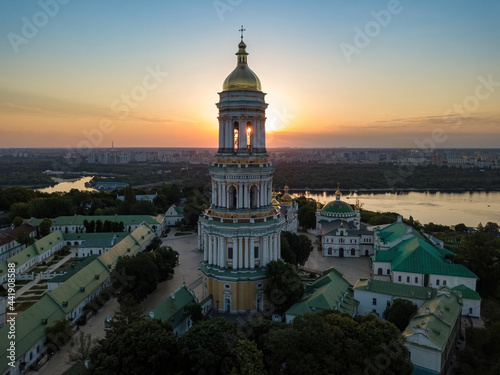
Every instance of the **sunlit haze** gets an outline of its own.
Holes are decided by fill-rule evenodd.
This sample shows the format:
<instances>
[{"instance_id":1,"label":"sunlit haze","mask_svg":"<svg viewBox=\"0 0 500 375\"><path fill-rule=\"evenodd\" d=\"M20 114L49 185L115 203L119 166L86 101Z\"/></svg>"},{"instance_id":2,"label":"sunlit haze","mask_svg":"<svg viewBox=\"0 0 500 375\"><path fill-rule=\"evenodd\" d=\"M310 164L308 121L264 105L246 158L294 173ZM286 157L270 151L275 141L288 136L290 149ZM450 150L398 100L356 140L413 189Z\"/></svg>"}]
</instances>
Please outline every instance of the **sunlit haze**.
<instances>
[{"instance_id":1,"label":"sunlit haze","mask_svg":"<svg viewBox=\"0 0 500 375\"><path fill-rule=\"evenodd\" d=\"M53 0L25 1L5 0L0 3L0 147L77 147L87 140L97 147L147 147L217 147L217 103L224 78L235 68L240 26L244 24L249 66L259 77L269 105L267 113L267 146L272 147L430 147L497 147L500 143L500 2L496 1L300 1L227 0L213 1L83 1Z\"/></svg>"}]
</instances>

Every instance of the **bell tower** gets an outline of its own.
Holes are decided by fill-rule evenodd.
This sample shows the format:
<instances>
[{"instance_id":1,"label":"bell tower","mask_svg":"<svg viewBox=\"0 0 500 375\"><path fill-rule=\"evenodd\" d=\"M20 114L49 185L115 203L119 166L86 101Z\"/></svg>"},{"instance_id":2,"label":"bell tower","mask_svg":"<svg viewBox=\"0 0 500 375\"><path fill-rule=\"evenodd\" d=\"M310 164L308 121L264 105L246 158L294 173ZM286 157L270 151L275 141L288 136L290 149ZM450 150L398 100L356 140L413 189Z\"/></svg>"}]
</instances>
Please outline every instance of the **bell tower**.
<instances>
[{"instance_id":1,"label":"bell tower","mask_svg":"<svg viewBox=\"0 0 500 375\"><path fill-rule=\"evenodd\" d=\"M267 106L259 77L248 67L246 45L243 41L243 28L237 54L237 66L224 81L217 105L219 112L219 147L209 170L212 183L211 207L200 215L198 233L199 248L204 251L204 258L200 265L203 276L204 298L212 294L214 305L219 311L232 314L253 312L263 310L265 305L264 287L267 281L265 268L267 263L280 258L280 233L286 223L281 214L272 204L272 180L274 168L268 159L265 140L265 113Z\"/></svg>"}]
</instances>

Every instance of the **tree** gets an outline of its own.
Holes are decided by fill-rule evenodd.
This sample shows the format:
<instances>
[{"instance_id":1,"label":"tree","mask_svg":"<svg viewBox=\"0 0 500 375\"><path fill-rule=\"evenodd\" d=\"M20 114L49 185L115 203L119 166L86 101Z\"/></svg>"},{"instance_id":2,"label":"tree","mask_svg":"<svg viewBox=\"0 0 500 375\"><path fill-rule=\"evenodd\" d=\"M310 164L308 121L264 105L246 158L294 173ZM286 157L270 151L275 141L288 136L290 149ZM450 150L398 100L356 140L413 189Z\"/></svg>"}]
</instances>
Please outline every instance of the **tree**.
<instances>
[{"instance_id":1,"label":"tree","mask_svg":"<svg viewBox=\"0 0 500 375\"><path fill-rule=\"evenodd\" d=\"M35 239L33 237L32 238L28 232L21 230L20 230L17 235L17 242L22 245L28 246L34 243L35 241Z\"/></svg>"},{"instance_id":2,"label":"tree","mask_svg":"<svg viewBox=\"0 0 500 375\"><path fill-rule=\"evenodd\" d=\"M47 338L47 346L50 351L54 352L57 350L69 341L73 334L73 327L70 321L63 317L57 321L53 326L46 327L45 331Z\"/></svg>"},{"instance_id":3,"label":"tree","mask_svg":"<svg viewBox=\"0 0 500 375\"><path fill-rule=\"evenodd\" d=\"M286 236L285 237L285 232L281 232L280 237L281 235L281 256L283 260L287 263L294 264L292 265L297 265L297 260L295 252L293 251L292 250Z\"/></svg>"},{"instance_id":4,"label":"tree","mask_svg":"<svg viewBox=\"0 0 500 375\"><path fill-rule=\"evenodd\" d=\"M92 336L90 334L86 334L82 331L78 331L80 332L74 336L73 341L74 345L71 350L68 357L68 364L74 364L79 363L88 358L90 354L94 348L97 344L97 340L92 340Z\"/></svg>"},{"instance_id":5,"label":"tree","mask_svg":"<svg viewBox=\"0 0 500 375\"><path fill-rule=\"evenodd\" d=\"M30 217L29 211L29 207L28 203L22 202L17 202L12 204L11 203L9 210L9 218L15 219L13 218L17 217L28 218Z\"/></svg>"},{"instance_id":6,"label":"tree","mask_svg":"<svg viewBox=\"0 0 500 375\"><path fill-rule=\"evenodd\" d=\"M499 226L497 223L491 222L487 222L487 223L484 227L484 232L488 233L493 232L499 232Z\"/></svg>"},{"instance_id":7,"label":"tree","mask_svg":"<svg viewBox=\"0 0 500 375\"><path fill-rule=\"evenodd\" d=\"M178 345L169 323L154 319L149 319L137 322L112 332L107 338L100 340L98 344L92 351L90 355L92 366L89 370L89 375L130 375L141 374L162 375L167 372L177 374L180 354Z\"/></svg>"},{"instance_id":8,"label":"tree","mask_svg":"<svg viewBox=\"0 0 500 375\"><path fill-rule=\"evenodd\" d=\"M119 298L119 310L115 314L112 321L112 325L115 330L137 322L141 320L143 315L142 307L133 294L127 294L124 296Z\"/></svg>"},{"instance_id":9,"label":"tree","mask_svg":"<svg viewBox=\"0 0 500 375\"><path fill-rule=\"evenodd\" d=\"M157 248L154 252L154 261L158 270L159 280L157 281L161 282L167 280L169 276L174 273L174 268L177 262L178 256L174 250L171 247L167 246L165 247L161 247Z\"/></svg>"},{"instance_id":10,"label":"tree","mask_svg":"<svg viewBox=\"0 0 500 375\"><path fill-rule=\"evenodd\" d=\"M184 309L185 317L189 317L193 323L194 324L195 324L200 321L203 320L203 315L201 305L197 303L189 305L186 305Z\"/></svg>"},{"instance_id":11,"label":"tree","mask_svg":"<svg viewBox=\"0 0 500 375\"><path fill-rule=\"evenodd\" d=\"M86 218L83 223L83 225L85 228L86 233L94 233L95 229L95 224L96 226L95 220L88 221Z\"/></svg>"},{"instance_id":12,"label":"tree","mask_svg":"<svg viewBox=\"0 0 500 375\"><path fill-rule=\"evenodd\" d=\"M500 246L500 239L482 232L478 232L464 237L459 247L455 249L455 255L447 255L448 258L457 263L463 264L478 276L477 290L481 296L494 296L500 285L500 256L499 252Z\"/></svg>"},{"instance_id":13,"label":"tree","mask_svg":"<svg viewBox=\"0 0 500 375\"><path fill-rule=\"evenodd\" d=\"M49 233L50 235L50 229L52 225L52 221L48 218L44 218L40 224L39 225L39 232L42 237L47 236Z\"/></svg>"},{"instance_id":14,"label":"tree","mask_svg":"<svg viewBox=\"0 0 500 375\"><path fill-rule=\"evenodd\" d=\"M102 232L106 232L107 233L112 231L112 222L108 220L105 220L102 227Z\"/></svg>"},{"instance_id":15,"label":"tree","mask_svg":"<svg viewBox=\"0 0 500 375\"><path fill-rule=\"evenodd\" d=\"M0 189L0 210L9 210L12 204L19 203L27 203L36 196L36 192L34 190L21 187L13 187L4 189Z\"/></svg>"},{"instance_id":16,"label":"tree","mask_svg":"<svg viewBox=\"0 0 500 375\"><path fill-rule=\"evenodd\" d=\"M232 351L231 356L226 357L222 364L221 374L226 375L265 375L266 371L264 370L263 353L257 347L255 343L246 339L239 339L236 343Z\"/></svg>"},{"instance_id":17,"label":"tree","mask_svg":"<svg viewBox=\"0 0 500 375\"><path fill-rule=\"evenodd\" d=\"M468 229L466 225L462 223L458 223L460 224L455 225L454 230L458 233L467 233Z\"/></svg>"},{"instance_id":18,"label":"tree","mask_svg":"<svg viewBox=\"0 0 500 375\"><path fill-rule=\"evenodd\" d=\"M134 204L136 201L135 193L134 192L133 188L130 186L126 186L128 187L125 187L123 192L124 194L124 202L125 202L130 205Z\"/></svg>"},{"instance_id":19,"label":"tree","mask_svg":"<svg viewBox=\"0 0 500 375\"><path fill-rule=\"evenodd\" d=\"M197 224L199 216L204 209L208 206L209 202L208 197L202 193L203 189L192 189L187 198L186 203L184 207L183 214L184 221L187 226L194 226Z\"/></svg>"},{"instance_id":20,"label":"tree","mask_svg":"<svg viewBox=\"0 0 500 375\"><path fill-rule=\"evenodd\" d=\"M95 224L95 232L103 232L103 222L99 219L98 219Z\"/></svg>"},{"instance_id":21,"label":"tree","mask_svg":"<svg viewBox=\"0 0 500 375\"><path fill-rule=\"evenodd\" d=\"M123 288L123 293L125 294L129 293L134 295L137 300L141 301L149 294L156 289L158 282L160 278L158 268L155 262L154 254L147 252L143 252L133 257L126 256L119 259L116 265L116 272L131 281Z\"/></svg>"},{"instance_id":22,"label":"tree","mask_svg":"<svg viewBox=\"0 0 500 375\"><path fill-rule=\"evenodd\" d=\"M298 213L298 220L301 227L308 229L312 229L316 227L316 218L317 202L313 199L302 196L296 199L299 208Z\"/></svg>"},{"instance_id":23,"label":"tree","mask_svg":"<svg viewBox=\"0 0 500 375\"><path fill-rule=\"evenodd\" d=\"M148 215L155 216L157 213L157 209L154 203L147 201L143 200L135 202L131 207L130 210L130 214L137 215Z\"/></svg>"},{"instance_id":24,"label":"tree","mask_svg":"<svg viewBox=\"0 0 500 375\"><path fill-rule=\"evenodd\" d=\"M415 304L409 300L399 298L394 300L391 306L387 307L383 315L386 320L393 323L402 333L408 325L408 324L412 315L416 313L418 309L416 304Z\"/></svg>"},{"instance_id":25,"label":"tree","mask_svg":"<svg viewBox=\"0 0 500 375\"><path fill-rule=\"evenodd\" d=\"M238 342L244 338L242 334L238 331L236 324L228 321L224 318L214 318L201 321L196 324L180 338L179 342L185 365L184 369L186 373L198 373L203 369L205 374L222 374L223 363L229 360L232 356L233 349Z\"/></svg>"},{"instance_id":26,"label":"tree","mask_svg":"<svg viewBox=\"0 0 500 375\"><path fill-rule=\"evenodd\" d=\"M15 228L16 228L23 224L24 221L22 217L18 216L16 216L13 220L12 222L14 227Z\"/></svg>"},{"instance_id":27,"label":"tree","mask_svg":"<svg viewBox=\"0 0 500 375\"><path fill-rule=\"evenodd\" d=\"M410 375L413 369L403 338L395 326L389 323L380 321L376 316L370 314L360 317L353 318L347 315L331 311L326 311L320 314L307 313L296 317L291 324L271 329L262 339L264 347L262 351L265 355L264 360L266 368L270 374L298 375L303 374L367 374Z\"/></svg>"},{"instance_id":28,"label":"tree","mask_svg":"<svg viewBox=\"0 0 500 375\"><path fill-rule=\"evenodd\" d=\"M284 260L288 263L290 263L295 265L300 264L304 264L309 256L313 248L311 241L307 236L303 235L297 235L296 233L288 232L281 232L281 254Z\"/></svg>"},{"instance_id":29,"label":"tree","mask_svg":"<svg viewBox=\"0 0 500 375\"><path fill-rule=\"evenodd\" d=\"M271 302L281 311L285 311L292 305L300 299L304 293L305 289L300 277L295 268L292 264L286 263L281 260L269 262L266 267L266 274L269 280L265 290Z\"/></svg>"}]
</instances>

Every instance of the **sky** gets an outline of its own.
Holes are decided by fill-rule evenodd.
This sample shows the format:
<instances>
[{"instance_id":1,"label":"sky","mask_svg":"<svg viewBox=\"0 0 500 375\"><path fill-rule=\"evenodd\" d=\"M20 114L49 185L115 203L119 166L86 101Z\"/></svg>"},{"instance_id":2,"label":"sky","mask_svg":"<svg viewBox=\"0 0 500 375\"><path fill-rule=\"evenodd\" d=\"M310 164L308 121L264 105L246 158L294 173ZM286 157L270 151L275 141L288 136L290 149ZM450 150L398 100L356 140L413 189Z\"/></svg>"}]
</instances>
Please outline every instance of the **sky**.
<instances>
[{"instance_id":1,"label":"sky","mask_svg":"<svg viewBox=\"0 0 500 375\"><path fill-rule=\"evenodd\" d=\"M149 0L44 0L34 1L2 0L0 4L0 147L143 147L218 147L217 100L225 77L235 68L239 30L244 24L249 66L259 77L269 105L266 126L268 147L313 147L498 148L500 140L500 2L481 0L389 0L324 0L311 2L291 0Z\"/></svg>"}]
</instances>

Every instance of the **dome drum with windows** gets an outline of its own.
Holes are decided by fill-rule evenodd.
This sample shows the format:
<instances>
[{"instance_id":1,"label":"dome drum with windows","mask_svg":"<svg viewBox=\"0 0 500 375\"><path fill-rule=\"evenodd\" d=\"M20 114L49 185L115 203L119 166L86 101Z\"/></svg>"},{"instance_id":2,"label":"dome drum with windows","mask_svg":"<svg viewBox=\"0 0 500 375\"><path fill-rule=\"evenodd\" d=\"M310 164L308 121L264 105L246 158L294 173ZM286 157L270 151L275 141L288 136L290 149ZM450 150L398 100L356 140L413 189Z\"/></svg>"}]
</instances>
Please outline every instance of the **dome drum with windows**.
<instances>
[{"instance_id":1,"label":"dome drum with windows","mask_svg":"<svg viewBox=\"0 0 500 375\"><path fill-rule=\"evenodd\" d=\"M328 203L321 209L321 215L324 216L338 218L343 218L356 217L357 213L355 209L351 208L353 207L347 203L340 200L341 196L340 188L338 188L335 194L336 198L335 200Z\"/></svg>"}]
</instances>

